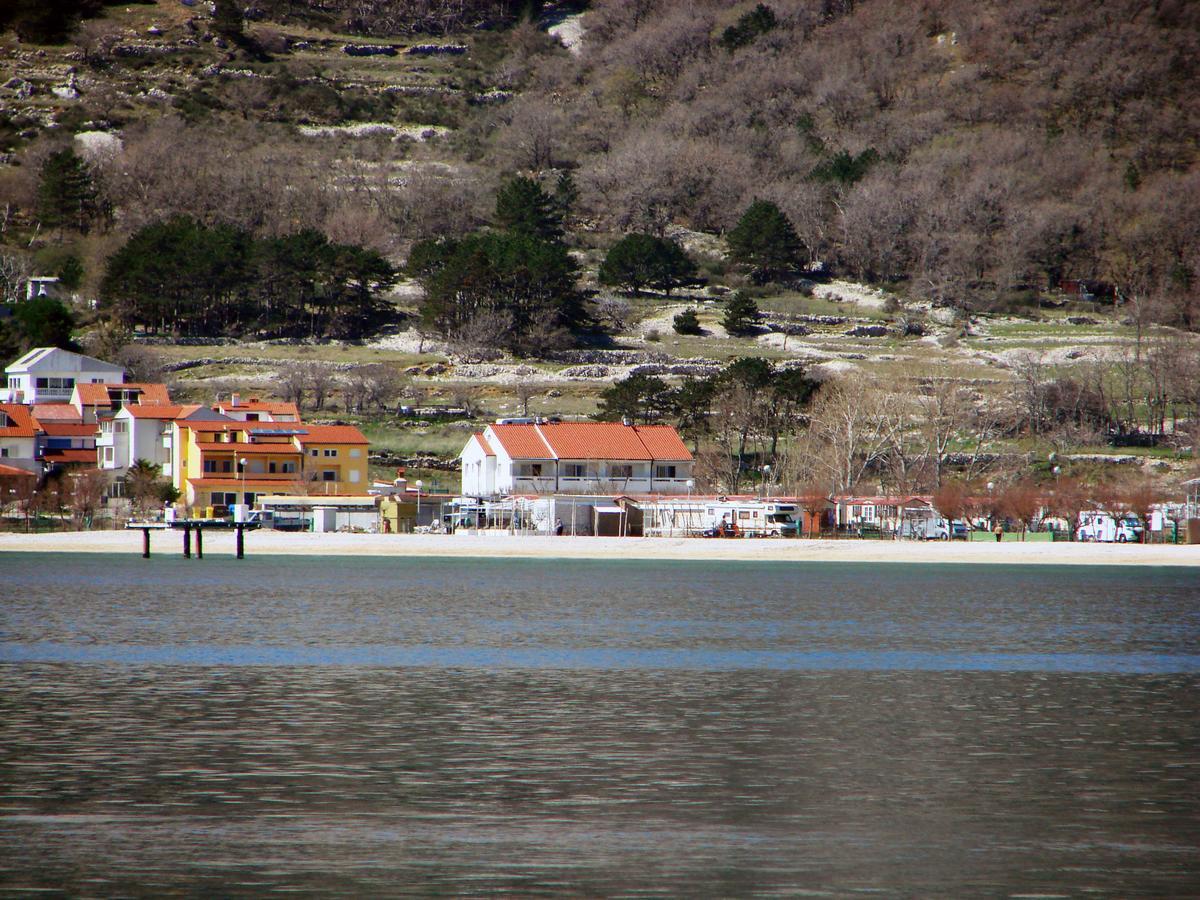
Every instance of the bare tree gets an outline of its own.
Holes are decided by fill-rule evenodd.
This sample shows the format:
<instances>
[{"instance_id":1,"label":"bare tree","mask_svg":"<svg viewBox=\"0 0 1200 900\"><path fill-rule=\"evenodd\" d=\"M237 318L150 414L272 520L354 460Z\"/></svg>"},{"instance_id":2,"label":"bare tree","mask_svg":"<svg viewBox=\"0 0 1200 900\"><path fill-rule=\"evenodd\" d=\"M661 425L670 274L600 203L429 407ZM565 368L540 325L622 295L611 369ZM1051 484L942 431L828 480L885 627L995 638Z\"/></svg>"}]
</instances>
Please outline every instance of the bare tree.
<instances>
[{"instance_id":1,"label":"bare tree","mask_svg":"<svg viewBox=\"0 0 1200 900\"><path fill-rule=\"evenodd\" d=\"M8 252L0 253L0 302L8 304L15 304L24 299L25 284L30 274L30 267L28 259L24 256Z\"/></svg>"},{"instance_id":2,"label":"bare tree","mask_svg":"<svg viewBox=\"0 0 1200 900\"><path fill-rule=\"evenodd\" d=\"M70 503L77 528L90 528L96 514L99 510L109 483L109 476L99 469L86 469L74 475L70 497Z\"/></svg>"}]
</instances>

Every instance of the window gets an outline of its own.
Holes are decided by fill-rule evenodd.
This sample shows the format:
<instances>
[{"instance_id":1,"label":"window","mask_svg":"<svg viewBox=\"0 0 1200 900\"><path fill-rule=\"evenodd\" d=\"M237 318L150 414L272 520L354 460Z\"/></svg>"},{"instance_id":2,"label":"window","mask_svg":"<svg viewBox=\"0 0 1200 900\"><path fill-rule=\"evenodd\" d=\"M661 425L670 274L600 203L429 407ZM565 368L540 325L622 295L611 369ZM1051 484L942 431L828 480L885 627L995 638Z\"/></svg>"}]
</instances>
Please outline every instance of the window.
<instances>
[{"instance_id":1,"label":"window","mask_svg":"<svg viewBox=\"0 0 1200 900\"><path fill-rule=\"evenodd\" d=\"M357 448L351 448L349 451L349 456L356 459L361 457L361 449Z\"/></svg>"},{"instance_id":2,"label":"window","mask_svg":"<svg viewBox=\"0 0 1200 900\"><path fill-rule=\"evenodd\" d=\"M114 461L114 449L110 446L104 448L104 461L110 463Z\"/></svg>"},{"instance_id":3,"label":"window","mask_svg":"<svg viewBox=\"0 0 1200 900\"><path fill-rule=\"evenodd\" d=\"M69 378L40 377L36 379L36 387L42 389L61 391L69 391L73 389L75 385L75 378Z\"/></svg>"},{"instance_id":4,"label":"window","mask_svg":"<svg viewBox=\"0 0 1200 900\"><path fill-rule=\"evenodd\" d=\"M323 452L324 457L330 457L330 458L338 456L338 450L334 449L326 448Z\"/></svg>"},{"instance_id":5,"label":"window","mask_svg":"<svg viewBox=\"0 0 1200 900\"><path fill-rule=\"evenodd\" d=\"M360 479L360 472L357 470L351 470L349 473L349 481L352 483L358 483Z\"/></svg>"},{"instance_id":6,"label":"window","mask_svg":"<svg viewBox=\"0 0 1200 900\"><path fill-rule=\"evenodd\" d=\"M123 434L128 432L128 422L124 421L118 421L114 420L113 428L114 433Z\"/></svg>"},{"instance_id":7,"label":"window","mask_svg":"<svg viewBox=\"0 0 1200 900\"><path fill-rule=\"evenodd\" d=\"M284 473L296 473L296 463L291 461L281 463L281 471Z\"/></svg>"},{"instance_id":8,"label":"window","mask_svg":"<svg viewBox=\"0 0 1200 900\"><path fill-rule=\"evenodd\" d=\"M315 448L310 450L310 455L314 457L318 457L319 453L318 449Z\"/></svg>"},{"instance_id":9,"label":"window","mask_svg":"<svg viewBox=\"0 0 1200 900\"><path fill-rule=\"evenodd\" d=\"M234 492L212 492L211 497L211 505L216 506L227 506L232 505L237 502L237 494Z\"/></svg>"},{"instance_id":10,"label":"window","mask_svg":"<svg viewBox=\"0 0 1200 900\"><path fill-rule=\"evenodd\" d=\"M322 481L327 482L333 482L337 480L337 472L334 470L323 470L321 474Z\"/></svg>"},{"instance_id":11,"label":"window","mask_svg":"<svg viewBox=\"0 0 1200 900\"><path fill-rule=\"evenodd\" d=\"M586 464L566 464L564 467L564 476L571 478L585 478L587 474L587 469Z\"/></svg>"},{"instance_id":12,"label":"window","mask_svg":"<svg viewBox=\"0 0 1200 900\"><path fill-rule=\"evenodd\" d=\"M0 447L0 458L7 458L9 455L9 448L5 447Z\"/></svg>"},{"instance_id":13,"label":"window","mask_svg":"<svg viewBox=\"0 0 1200 900\"><path fill-rule=\"evenodd\" d=\"M672 479L676 478L676 466L672 465L658 465L655 470L655 477L661 479Z\"/></svg>"},{"instance_id":14,"label":"window","mask_svg":"<svg viewBox=\"0 0 1200 900\"><path fill-rule=\"evenodd\" d=\"M8 414L1 410L0 411L0 427L12 427L12 421Z\"/></svg>"},{"instance_id":15,"label":"window","mask_svg":"<svg viewBox=\"0 0 1200 900\"><path fill-rule=\"evenodd\" d=\"M246 421L260 421L259 413L247 413L246 417Z\"/></svg>"},{"instance_id":16,"label":"window","mask_svg":"<svg viewBox=\"0 0 1200 900\"><path fill-rule=\"evenodd\" d=\"M610 467L610 476L613 478L632 478L633 474L633 468L631 464L612 464Z\"/></svg>"}]
</instances>

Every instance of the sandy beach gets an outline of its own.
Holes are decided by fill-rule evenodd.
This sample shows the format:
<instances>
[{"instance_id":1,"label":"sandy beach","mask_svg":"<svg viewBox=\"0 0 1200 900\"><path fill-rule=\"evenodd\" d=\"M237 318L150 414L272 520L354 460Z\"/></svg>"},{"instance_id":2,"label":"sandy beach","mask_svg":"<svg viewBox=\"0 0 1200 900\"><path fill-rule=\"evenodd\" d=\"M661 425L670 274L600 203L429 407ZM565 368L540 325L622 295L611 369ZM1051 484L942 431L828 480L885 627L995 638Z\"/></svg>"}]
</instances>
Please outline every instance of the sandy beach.
<instances>
[{"instance_id":1,"label":"sandy beach","mask_svg":"<svg viewBox=\"0 0 1200 900\"><path fill-rule=\"evenodd\" d=\"M1050 543L930 542L794 540L721 540L654 538L535 537L494 534L419 535L319 534L255 531L246 534L246 555L292 555L522 558L783 561L833 561L856 562L1200 566L1200 545L1157 545ZM142 535L135 531L0 534L0 552L115 553L140 554ZM233 555L234 533L221 530L205 531L204 554ZM178 532L152 532L152 555L181 555L182 535Z\"/></svg>"}]
</instances>

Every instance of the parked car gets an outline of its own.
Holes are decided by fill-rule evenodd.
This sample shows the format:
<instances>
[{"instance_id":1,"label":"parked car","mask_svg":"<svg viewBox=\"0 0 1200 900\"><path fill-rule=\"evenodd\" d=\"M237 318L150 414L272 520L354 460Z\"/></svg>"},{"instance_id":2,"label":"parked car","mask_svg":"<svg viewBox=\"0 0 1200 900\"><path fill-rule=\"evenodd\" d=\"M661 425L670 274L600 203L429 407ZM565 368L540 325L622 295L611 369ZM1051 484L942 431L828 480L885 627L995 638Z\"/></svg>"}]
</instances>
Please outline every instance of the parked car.
<instances>
[{"instance_id":1,"label":"parked car","mask_svg":"<svg viewBox=\"0 0 1200 900\"><path fill-rule=\"evenodd\" d=\"M955 520L950 523L950 538L953 540L969 540L971 530L965 521Z\"/></svg>"}]
</instances>

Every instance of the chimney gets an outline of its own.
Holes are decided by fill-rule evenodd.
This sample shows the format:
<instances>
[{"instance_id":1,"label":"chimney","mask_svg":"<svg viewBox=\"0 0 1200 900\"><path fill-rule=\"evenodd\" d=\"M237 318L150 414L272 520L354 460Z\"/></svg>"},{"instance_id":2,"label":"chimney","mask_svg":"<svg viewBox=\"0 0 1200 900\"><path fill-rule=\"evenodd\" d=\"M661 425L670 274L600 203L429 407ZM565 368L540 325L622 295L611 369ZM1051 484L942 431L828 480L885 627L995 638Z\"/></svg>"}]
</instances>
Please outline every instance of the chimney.
<instances>
[{"instance_id":1,"label":"chimney","mask_svg":"<svg viewBox=\"0 0 1200 900\"><path fill-rule=\"evenodd\" d=\"M231 393L231 406L235 407L239 406L239 393Z\"/></svg>"},{"instance_id":2,"label":"chimney","mask_svg":"<svg viewBox=\"0 0 1200 900\"><path fill-rule=\"evenodd\" d=\"M628 427L632 425L631 419L627 416L623 416L621 421L623 426Z\"/></svg>"}]
</instances>

